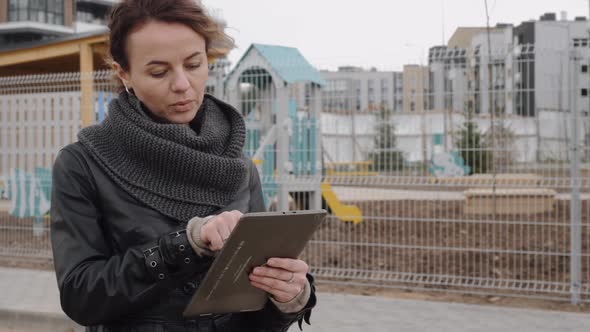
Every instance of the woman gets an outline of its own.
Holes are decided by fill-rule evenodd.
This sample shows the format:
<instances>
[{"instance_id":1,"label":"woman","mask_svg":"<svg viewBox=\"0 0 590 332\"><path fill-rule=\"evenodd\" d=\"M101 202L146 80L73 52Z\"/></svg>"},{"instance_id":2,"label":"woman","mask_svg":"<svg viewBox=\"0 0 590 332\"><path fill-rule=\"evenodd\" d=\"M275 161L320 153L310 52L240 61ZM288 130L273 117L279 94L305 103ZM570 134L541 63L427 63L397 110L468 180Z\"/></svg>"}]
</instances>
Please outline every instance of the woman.
<instances>
[{"instance_id":1,"label":"woman","mask_svg":"<svg viewBox=\"0 0 590 332\"><path fill-rule=\"evenodd\" d=\"M110 50L113 66L122 86L120 96L109 104L109 115L102 124L83 129L78 135L79 141L60 150L54 166L51 219L53 252L62 308L71 318L91 331L286 331L294 321L309 320L311 309L315 304L313 281L304 262L300 260L273 258L250 274L251 284L269 293L269 300L263 311L209 316L185 320L181 314L212 261L213 252L220 250L243 212L264 211L260 180L255 167L242 153L245 136L245 126L242 116L233 107L204 93L209 61L227 52L232 46L231 40L194 0L125 0L112 10L110 25Z\"/></svg>"}]
</instances>

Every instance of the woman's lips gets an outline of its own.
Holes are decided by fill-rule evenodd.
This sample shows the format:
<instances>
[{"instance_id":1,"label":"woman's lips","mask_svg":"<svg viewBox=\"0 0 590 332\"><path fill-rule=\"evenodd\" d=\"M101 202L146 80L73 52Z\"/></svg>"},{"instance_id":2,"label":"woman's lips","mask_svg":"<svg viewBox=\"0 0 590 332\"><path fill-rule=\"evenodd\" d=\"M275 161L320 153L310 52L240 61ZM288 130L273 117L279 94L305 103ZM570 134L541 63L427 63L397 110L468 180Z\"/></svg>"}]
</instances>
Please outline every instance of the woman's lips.
<instances>
[{"instance_id":1,"label":"woman's lips","mask_svg":"<svg viewBox=\"0 0 590 332\"><path fill-rule=\"evenodd\" d=\"M190 101L184 101L176 103L171 105L172 109L177 112L186 112L192 110L194 107L194 101L192 100L188 100Z\"/></svg>"}]
</instances>

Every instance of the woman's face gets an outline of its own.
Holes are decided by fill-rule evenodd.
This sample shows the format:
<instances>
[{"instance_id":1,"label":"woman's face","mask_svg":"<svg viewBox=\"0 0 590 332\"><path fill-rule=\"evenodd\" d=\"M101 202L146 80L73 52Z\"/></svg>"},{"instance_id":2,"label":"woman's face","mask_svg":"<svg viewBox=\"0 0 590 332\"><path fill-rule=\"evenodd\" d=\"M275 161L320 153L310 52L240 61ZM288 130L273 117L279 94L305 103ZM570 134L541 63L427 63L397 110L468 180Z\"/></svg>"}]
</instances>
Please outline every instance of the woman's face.
<instances>
[{"instance_id":1,"label":"woman's face","mask_svg":"<svg viewBox=\"0 0 590 332\"><path fill-rule=\"evenodd\" d=\"M144 104L155 117L177 124L188 124L195 116L203 101L205 88L208 77L208 64L206 52L206 43L203 37L190 28L181 24L150 21L138 29L131 32L127 37L126 52L129 63L129 71L125 73L117 63L114 67L123 81Z\"/></svg>"}]
</instances>

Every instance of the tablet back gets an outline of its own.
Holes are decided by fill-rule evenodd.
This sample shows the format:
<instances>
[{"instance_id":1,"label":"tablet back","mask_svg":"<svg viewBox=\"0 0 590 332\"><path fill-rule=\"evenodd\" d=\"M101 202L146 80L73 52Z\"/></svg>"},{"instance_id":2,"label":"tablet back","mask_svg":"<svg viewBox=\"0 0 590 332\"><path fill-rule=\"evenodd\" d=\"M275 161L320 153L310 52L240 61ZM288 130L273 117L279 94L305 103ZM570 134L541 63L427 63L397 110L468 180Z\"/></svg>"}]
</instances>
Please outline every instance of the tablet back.
<instances>
[{"instance_id":1,"label":"tablet back","mask_svg":"<svg viewBox=\"0 0 590 332\"><path fill-rule=\"evenodd\" d=\"M297 258L303 250L315 231L320 225L327 214L325 210L304 210L298 211L250 213L243 215L214 261L206 276L201 283L183 314L186 318L200 315L259 310L263 308L268 298L267 293L251 285L248 276L255 267L263 265L270 257Z\"/></svg>"}]
</instances>

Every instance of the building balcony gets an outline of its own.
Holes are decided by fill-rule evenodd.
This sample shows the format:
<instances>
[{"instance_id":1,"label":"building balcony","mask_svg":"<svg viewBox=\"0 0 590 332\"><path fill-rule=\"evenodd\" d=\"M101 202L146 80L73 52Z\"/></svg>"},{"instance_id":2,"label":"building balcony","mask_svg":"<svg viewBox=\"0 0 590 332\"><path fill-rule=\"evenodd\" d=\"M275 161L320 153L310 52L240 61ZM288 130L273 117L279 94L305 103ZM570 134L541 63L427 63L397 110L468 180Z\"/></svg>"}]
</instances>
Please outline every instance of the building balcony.
<instances>
[{"instance_id":1,"label":"building balcony","mask_svg":"<svg viewBox=\"0 0 590 332\"><path fill-rule=\"evenodd\" d=\"M74 33L74 29L63 25L31 21L12 21L8 22L3 22L0 26L0 34L17 34L26 33L42 35L51 35L55 36L68 35Z\"/></svg>"},{"instance_id":2,"label":"building balcony","mask_svg":"<svg viewBox=\"0 0 590 332\"><path fill-rule=\"evenodd\" d=\"M120 0L78 0L76 1L79 5L80 3L87 4L94 4L106 6L110 7L120 2Z\"/></svg>"}]
</instances>

